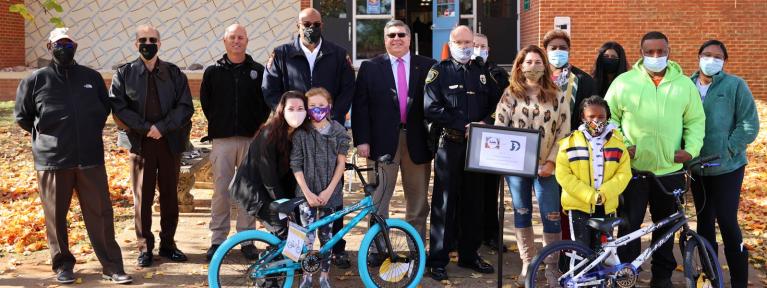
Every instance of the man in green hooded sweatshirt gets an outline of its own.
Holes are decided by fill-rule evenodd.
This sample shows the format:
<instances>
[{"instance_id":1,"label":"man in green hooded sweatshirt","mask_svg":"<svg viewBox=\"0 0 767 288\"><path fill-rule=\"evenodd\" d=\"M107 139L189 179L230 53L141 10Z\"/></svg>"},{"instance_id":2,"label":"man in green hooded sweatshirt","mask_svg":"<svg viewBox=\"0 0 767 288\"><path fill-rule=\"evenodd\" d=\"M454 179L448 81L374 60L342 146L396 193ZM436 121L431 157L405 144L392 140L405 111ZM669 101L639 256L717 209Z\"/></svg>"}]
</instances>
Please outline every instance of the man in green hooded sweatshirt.
<instances>
[{"instance_id":1,"label":"man in green hooded sweatshirt","mask_svg":"<svg viewBox=\"0 0 767 288\"><path fill-rule=\"evenodd\" d=\"M631 167L637 170L650 171L657 175L668 191L678 188L684 188L685 183L683 175L663 176L683 169L683 163L697 156L702 146L705 132L705 115L700 97L694 83L684 75L679 64L667 60L670 52L668 38L661 32L650 32L644 35L640 43L642 58L634 65L632 69L616 78L609 88L605 97L609 104L612 115L611 119L620 129L624 135L624 140L631 157ZM652 221L656 222L674 213L676 209L674 198L665 194L652 179L638 177L631 181L623 194L624 202L619 211L628 220L629 226L619 228L619 235L622 236L639 229L649 202ZM653 253L651 287L673 287L670 279L677 264L673 255L673 241L668 241ZM641 242L635 241L619 249L619 256L623 262L633 261L641 254ZM669 228L656 230L651 237L653 241L658 240Z\"/></svg>"}]
</instances>

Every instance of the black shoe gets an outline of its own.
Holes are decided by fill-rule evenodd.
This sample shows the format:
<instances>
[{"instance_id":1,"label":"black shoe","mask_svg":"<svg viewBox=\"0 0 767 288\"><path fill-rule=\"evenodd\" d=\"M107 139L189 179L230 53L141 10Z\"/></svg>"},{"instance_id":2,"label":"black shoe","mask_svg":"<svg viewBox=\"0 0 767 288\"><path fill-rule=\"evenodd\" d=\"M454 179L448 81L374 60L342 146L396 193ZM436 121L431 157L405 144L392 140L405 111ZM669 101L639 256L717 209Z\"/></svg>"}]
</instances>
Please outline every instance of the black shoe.
<instances>
[{"instance_id":1,"label":"black shoe","mask_svg":"<svg viewBox=\"0 0 767 288\"><path fill-rule=\"evenodd\" d=\"M214 244L210 246L206 253L206 259L209 263L217 250L219 248L220 244Z\"/></svg>"},{"instance_id":2,"label":"black shoe","mask_svg":"<svg viewBox=\"0 0 767 288\"><path fill-rule=\"evenodd\" d=\"M183 252L176 248L161 248L160 247L158 255L167 258L172 261L177 262L182 262L187 261L187 257L186 256Z\"/></svg>"},{"instance_id":3,"label":"black shoe","mask_svg":"<svg viewBox=\"0 0 767 288\"><path fill-rule=\"evenodd\" d=\"M480 257L476 257L473 261L467 262L463 262L459 260L458 265L460 267L471 269L477 272L484 274L489 274L494 273L494 269L492 265L485 261L481 258Z\"/></svg>"},{"instance_id":4,"label":"black shoe","mask_svg":"<svg viewBox=\"0 0 767 288\"><path fill-rule=\"evenodd\" d=\"M351 265L350 261L346 252L340 252L342 253L334 254L333 256L332 263L337 267L343 269L347 269L351 267Z\"/></svg>"},{"instance_id":5,"label":"black shoe","mask_svg":"<svg viewBox=\"0 0 767 288\"><path fill-rule=\"evenodd\" d=\"M252 244L247 244L249 245L245 245L241 246L241 251L243 255L246 259L253 260L259 259L258 258L258 251L256 247Z\"/></svg>"},{"instance_id":6,"label":"black shoe","mask_svg":"<svg viewBox=\"0 0 767 288\"><path fill-rule=\"evenodd\" d=\"M141 252L137 259L137 263L139 267L148 267L152 265L153 261L153 256L151 252Z\"/></svg>"},{"instance_id":7,"label":"black shoe","mask_svg":"<svg viewBox=\"0 0 767 288\"><path fill-rule=\"evenodd\" d=\"M492 251L498 251L499 245L498 246L498 242L496 239L492 239L490 240L484 241L484 245L489 247ZM508 249L504 244L501 248L503 253L509 252L508 251Z\"/></svg>"},{"instance_id":8,"label":"black shoe","mask_svg":"<svg viewBox=\"0 0 767 288\"><path fill-rule=\"evenodd\" d=\"M672 282L670 278L652 278L650 283L650 287L655 288L672 288L674 287Z\"/></svg>"},{"instance_id":9,"label":"black shoe","mask_svg":"<svg viewBox=\"0 0 767 288\"><path fill-rule=\"evenodd\" d=\"M56 281L61 284L70 284L76 281L75 280L74 274L72 270L62 270L57 273L56 277Z\"/></svg>"},{"instance_id":10,"label":"black shoe","mask_svg":"<svg viewBox=\"0 0 767 288\"><path fill-rule=\"evenodd\" d=\"M367 265L373 267L377 267L381 266L384 261L388 258L384 254L380 253L372 253L368 256L367 261Z\"/></svg>"},{"instance_id":11,"label":"black shoe","mask_svg":"<svg viewBox=\"0 0 767 288\"><path fill-rule=\"evenodd\" d=\"M121 273L115 273L110 276L111 275L102 274L102 279L111 281L112 282L119 284L128 284L132 282L133 281L132 277L123 272Z\"/></svg>"},{"instance_id":12,"label":"black shoe","mask_svg":"<svg viewBox=\"0 0 767 288\"><path fill-rule=\"evenodd\" d=\"M439 267L435 268L429 268L429 273L432 279L439 281L447 280L448 279L448 275L446 269L443 267Z\"/></svg>"}]
</instances>

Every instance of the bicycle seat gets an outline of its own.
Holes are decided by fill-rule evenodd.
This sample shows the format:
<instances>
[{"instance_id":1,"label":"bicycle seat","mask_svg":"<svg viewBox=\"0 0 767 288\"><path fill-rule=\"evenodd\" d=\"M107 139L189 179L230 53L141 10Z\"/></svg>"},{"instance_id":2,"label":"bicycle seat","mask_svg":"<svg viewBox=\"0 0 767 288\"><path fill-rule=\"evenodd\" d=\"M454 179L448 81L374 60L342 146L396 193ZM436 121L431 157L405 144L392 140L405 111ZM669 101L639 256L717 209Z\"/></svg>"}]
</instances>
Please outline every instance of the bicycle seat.
<instances>
[{"instance_id":1,"label":"bicycle seat","mask_svg":"<svg viewBox=\"0 0 767 288\"><path fill-rule=\"evenodd\" d=\"M619 218L591 218L587 221L587 225L594 229L608 234L612 234L613 230L616 226L622 225L624 222L623 218L617 217Z\"/></svg>"},{"instance_id":2,"label":"bicycle seat","mask_svg":"<svg viewBox=\"0 0 767 288\"><path fill-rule=\"evenodd\" d=\"M301 197L289 199L284 198L276 200L270 203L269 209L274 212L277 213L289 214L293 212L297 206L305 202L305 198Z\"/></svg>"}]
</instances>

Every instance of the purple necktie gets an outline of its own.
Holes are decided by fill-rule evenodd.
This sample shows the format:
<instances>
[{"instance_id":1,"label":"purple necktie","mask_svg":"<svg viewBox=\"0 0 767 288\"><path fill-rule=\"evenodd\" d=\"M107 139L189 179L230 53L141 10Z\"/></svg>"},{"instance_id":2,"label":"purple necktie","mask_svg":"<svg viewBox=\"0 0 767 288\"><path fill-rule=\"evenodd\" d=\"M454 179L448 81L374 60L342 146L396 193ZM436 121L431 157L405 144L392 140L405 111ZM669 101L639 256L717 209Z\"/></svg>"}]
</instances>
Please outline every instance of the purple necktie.
<instances>
[{"instance_id":1,"label":"purple necktie","mask_svg":"<svg viewBox=\"0 0 767 288\"><path fill-rule=\"evenodd\" d=\"M399 101L400 115L401 123L406 123L406 115L408 91L408 86L404 61L401 57L397 59L398 64L397 71L397 89Z\"/></svg>"}]
</instances>

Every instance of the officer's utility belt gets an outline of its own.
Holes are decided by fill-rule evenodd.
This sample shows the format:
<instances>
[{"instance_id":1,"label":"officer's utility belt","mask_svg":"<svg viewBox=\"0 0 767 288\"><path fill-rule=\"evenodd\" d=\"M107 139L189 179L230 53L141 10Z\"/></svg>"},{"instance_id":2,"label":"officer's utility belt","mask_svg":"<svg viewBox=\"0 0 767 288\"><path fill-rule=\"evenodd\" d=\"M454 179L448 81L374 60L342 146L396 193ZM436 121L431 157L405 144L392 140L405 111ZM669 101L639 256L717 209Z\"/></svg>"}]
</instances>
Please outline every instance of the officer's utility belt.
<instances>
[{"instance_id":1,"label":"officer's utility belt","mask_svg":"<svg viewBox=\"0 0 767 288\"><path fill-rule=\"evenodd\" d=\"M442 137L446 140L457 143L464 143L466 139L465 136L465 132L460 130L452 129L448 128L444 128L442 133Z\"/></svg>"}]
</instances>

